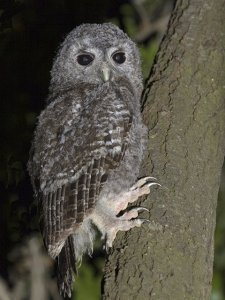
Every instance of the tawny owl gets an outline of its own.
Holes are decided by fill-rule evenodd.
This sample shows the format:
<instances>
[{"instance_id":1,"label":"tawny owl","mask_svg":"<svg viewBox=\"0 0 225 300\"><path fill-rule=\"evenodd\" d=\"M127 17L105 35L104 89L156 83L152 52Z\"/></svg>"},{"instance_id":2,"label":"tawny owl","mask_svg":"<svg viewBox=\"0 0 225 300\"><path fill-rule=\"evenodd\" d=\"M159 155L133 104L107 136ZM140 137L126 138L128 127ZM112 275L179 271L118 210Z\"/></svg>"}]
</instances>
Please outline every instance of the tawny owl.
<instances>
[{"instance_id":1,"label":"tawny owl","mask_svg":"<svg viewBox=\"0 0 225 300\"><path fill-rule=\"evenodd\" d=\"M143 153L145 141L146 129L142 122L140 111L140 100L142 89L142 79L139 53L135 44L116 25L108 24L84 24L70 32L61 46L55 59L51 73L51 80L47 105L39 117L28 167L38 201L39 209L40 225L45 245L51 257L57 260L59 290L62 294L70 296L77 265L85 252L92 253L95 226L99 229L105 241L106 248L110 248L119 230L126 231L136 226L140 226L145 220L138 218L138 213L145 208L138 207L127 210L128 203L132 203L140 196L148 193L151 185L156 184L151 177L142 178L136 182Z\"/></svg>"}]
</instances>

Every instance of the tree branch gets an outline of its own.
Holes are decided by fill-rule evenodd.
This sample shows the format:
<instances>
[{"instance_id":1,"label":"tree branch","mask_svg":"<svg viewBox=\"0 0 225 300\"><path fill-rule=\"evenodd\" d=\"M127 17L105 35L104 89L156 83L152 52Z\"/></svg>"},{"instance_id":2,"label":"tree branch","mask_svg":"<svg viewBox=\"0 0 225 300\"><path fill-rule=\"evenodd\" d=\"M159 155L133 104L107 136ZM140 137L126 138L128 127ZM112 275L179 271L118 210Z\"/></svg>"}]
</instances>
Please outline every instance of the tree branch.
<instances>
[{"instance_id":1,"label":"tree branch","mask_svg":"<svg viewBox=\"0 0 225 300\"><path fill-rule=\"evenodd\" d=\"M225 50L225 6L223 0L178 0L170 20L167 33L163 40L143 97L143 117L149 129L149 137L148 152L144 161L141 175L152 175L158 178L163 187L155 189L142 205L151 209L150 219L163 225L165 229L161 232L153 232L147 227L133 229L127 233L121 233L118 237L106 264L103 291L103 299L174 299L210 299L213 262L214 233L216 218L216 205L225 146Z\"/></svg>"}]
</instances>

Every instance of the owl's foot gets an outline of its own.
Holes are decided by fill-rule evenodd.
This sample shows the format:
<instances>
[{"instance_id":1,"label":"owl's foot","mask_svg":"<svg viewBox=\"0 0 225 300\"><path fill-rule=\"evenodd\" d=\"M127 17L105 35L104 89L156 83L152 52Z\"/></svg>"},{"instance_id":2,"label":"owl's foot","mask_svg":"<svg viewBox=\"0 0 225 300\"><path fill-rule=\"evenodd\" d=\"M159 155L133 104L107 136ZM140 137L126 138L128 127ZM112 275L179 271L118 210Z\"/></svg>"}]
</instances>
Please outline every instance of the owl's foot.
<instances>
[{"instance_id":1,"label":"owl's foot","mask_svg":"<svg viewBox=\"0 0 225 300\"><path fill-rule=\"evenodd\" d=\"M108 228L106 235L106 243L104 248L105 248L108 253L109 248L111 248L114 241L116 237L117 232L120 231L127 231L134 227L139 227L143 224L146 223L150 225L152 230L156 230L161 229L161 225L156 224L153 222L146 219L143 219L137 218L139 213L145 211L150 211L146 208L142 207L131 208L130 210L125 212L121 217L117 217L112 227Z\"/></svg>"},{"instance_id":2,"label":"owl's foot","mask_svg":"<svg viewBox=\"0 0 225 300\"><path fill-rule=\"evenodd\" d=\"M108 201L108 199L104 198L97 205L95 209L90 217L92 221L98 228L102 234L102 237L105 241L105 249L107 250L112 247L112 245L118 231L127 231L134 227L140 227L143 223L147 223L153 230L161 228L160 226L151 221L144 219L138 218L139 213L144 211L148 211L148 209L141 207L135 207L126 209L129 203L134 203L141 196L146 195L150 193L150 187L154 185L161 185L156 182L154 177L144 177L139 180L127 191L120 194L115 198Z\"/></svg>"},{"instance_id":3,"label":"owl's foot","mask_svg":"<svg viewBox=\"0 0 225 300\"><path fill-rule=\"evenodd\" d=\"M148 223L152 229L159 229L160 225L154 223L148 220L138 218L138 213L145 211L150 211L146 208L142 207L137 207L126 211L128 204L136 201L141 196L146 195L150 193L150 187L154 185L160 185L159 183L155 182L156 178L152 177L145 177L140 179L131 187L129 191L126 192L119 196L117 200L113 201L112 205L113 205L112 209L116 217L113 221L113 224L107 228L106 233L106 245L105 247L107 251L112 245L118 231L127 231L134 227L140 227L144 223Z\"/></svg>"},{"instance_id":4,"label":"owl's foot","mask_svg":"<svg viewBox=\"0 0 225 300\"><path fill-rule=\"evenodd\" d=\"M154 185L158 185L161 186L159 183L155 182L156 178L152 177L146 177L139 179L130 189L129 191L124 193L118 197L118 200L113 202L113 208L117 215L122 211L126 209L129 203L132 203L136 201L141 196L146 195L150 193L150 187Z\"/></svg>"}]
</instances>

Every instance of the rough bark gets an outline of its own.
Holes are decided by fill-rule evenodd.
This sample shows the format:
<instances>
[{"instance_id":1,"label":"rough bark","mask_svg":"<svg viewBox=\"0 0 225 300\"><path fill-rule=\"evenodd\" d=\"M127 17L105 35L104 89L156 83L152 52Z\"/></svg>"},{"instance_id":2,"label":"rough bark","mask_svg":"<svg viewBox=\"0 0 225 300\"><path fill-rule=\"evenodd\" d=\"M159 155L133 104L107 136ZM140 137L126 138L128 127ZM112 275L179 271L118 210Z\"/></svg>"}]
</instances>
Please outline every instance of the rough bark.
<instances>
[{"instance_id":1,"label":"rough bark","mask_svg":"<svg viewBox=\"0 0 225 300\"><path fill-rule=\"evenodd\" d=\"M214 233L216 218L216 206L225 146L225 0L178 0L170 20L167 33L162 43L144 94L143 117L149 129L148 153L144 162L141 175L151 175L157 177L163 188L152 188L151 195L142 202L143 206L150 208L150 219L162 225L164 229L160 232L151 230L148 226L133 229L127 233L119 233L115 242L114 247L107 260L103 285L103 299L123 300L130 299L158 299L162 300L201 299L210 299L213 263Z\"/></svg>"}]
</instances>

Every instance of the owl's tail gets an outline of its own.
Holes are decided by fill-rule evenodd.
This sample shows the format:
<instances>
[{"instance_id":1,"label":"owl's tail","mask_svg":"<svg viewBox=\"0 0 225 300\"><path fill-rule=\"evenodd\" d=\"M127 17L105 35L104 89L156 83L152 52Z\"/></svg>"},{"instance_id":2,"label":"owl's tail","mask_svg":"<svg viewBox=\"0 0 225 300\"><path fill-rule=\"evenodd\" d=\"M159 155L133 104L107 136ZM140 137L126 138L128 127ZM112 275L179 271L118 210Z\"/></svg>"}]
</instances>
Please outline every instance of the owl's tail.
<instances>
[{"instance_id":1,"label":"owl's tail","mask_svg":"<svg viewBox=\"0 0 225 300\"><path fill-rule=\"evenodd\" d=\"M76 262L76 258L73 239L73 236L69 236L66 241L65 244L57 258L57 278L59 290L61 295L66 296L67 294L70 298L71 296L71 291L73 288L73 284L75 279L74 275L77 274Z\"/></svg>"},{"instance_id":2,"label":"owl's tail","mask_svg":"<svg viewBox=\"0 0 225 300\"><path fill-rule=\"evenodd\" d=\"M87 252L90 256L93 251L93 240L95 235L95 231L90 220L84 221L81 226L77 229L75 233L69 236L68 237L60 253L56 259L57 265L57 273L58 285L61 296L62 295L65 297L67 294L71 298L71 291L73 288L73 284L75 279L75 275L77 275L77 269L81 263L83 254Z\"/></svg>"}]
</instances>

